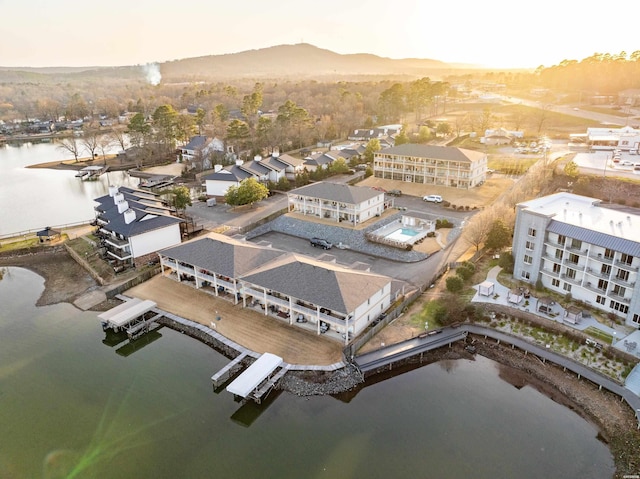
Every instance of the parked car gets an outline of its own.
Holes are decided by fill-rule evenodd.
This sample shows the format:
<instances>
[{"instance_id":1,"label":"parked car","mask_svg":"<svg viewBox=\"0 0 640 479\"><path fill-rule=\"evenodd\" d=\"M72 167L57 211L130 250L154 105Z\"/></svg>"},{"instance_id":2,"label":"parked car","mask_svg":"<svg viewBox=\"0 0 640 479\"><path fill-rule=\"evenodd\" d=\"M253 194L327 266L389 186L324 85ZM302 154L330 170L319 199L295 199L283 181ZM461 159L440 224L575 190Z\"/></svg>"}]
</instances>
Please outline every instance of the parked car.
<instances>
[{"instance_id":1,"label":"parked car","mask_svg":"<svg viewBox=\"0 0 640 479\"><path fill-rule=\"evenodd\" d=\"M443 201L442 197L439 195L428 195L423 197L423 201L429 202L440 203Z\"/></svg>"},{"instance_id":2,"label":"parked car","mask_svg":"<svg viewBox=\"0 0 640 479\"><path fill-rule=\"evenodd\" d=\"M634 166L634 163L628 160L626 160L619 163L623 166Z\"/></svg>"},{"instance_id":3,"label":"parked car","mask_svg":"<svg viewBox=\"0 0 640 479\"><path fill-rule=\"evenodd\" d=\"M321 238L314 237L310 239L310 244L314 247L321 247L326 250L331 249L333 245L332 244L332 243L325 239Z\"/></svg>"},{"instance_id":4,"label":"parked car","mask_svg":"<svg viewBox=\"0 0 640 479\"><path fill-rule=\"evenodd\" d=\"M402 195L402 191L398 189L392 189L387 192L388 195L392 196L399 197Z\"/></svg>"},{"instance_id":5,"label":"parked car","mask_svg":"<svg viewBox=\"0 0 640 479\"><path fill-rule=\"evenodd\" d=\"M631 155L636 155L638 154L638 150L636 149L630 149L629 152Z\"/></svg>"}]
</instances>

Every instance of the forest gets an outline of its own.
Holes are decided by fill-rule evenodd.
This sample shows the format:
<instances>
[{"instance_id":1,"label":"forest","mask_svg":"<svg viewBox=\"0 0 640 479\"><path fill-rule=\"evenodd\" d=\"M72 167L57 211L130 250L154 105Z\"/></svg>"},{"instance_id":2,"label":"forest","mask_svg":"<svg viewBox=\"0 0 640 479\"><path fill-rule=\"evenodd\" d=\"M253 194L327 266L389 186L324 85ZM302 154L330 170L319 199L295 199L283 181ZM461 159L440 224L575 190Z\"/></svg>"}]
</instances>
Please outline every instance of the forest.
<instances>
[{"instance_id":1,"label":"forest","mask_svg":"<svg viewBox=\"0 0 640 479\"><path fill-rule=\"evenodd\" d=\"M580 61L566 60L557 65L532 71L485 71L452 73L441 78L422 77L402 81L382 75L371 75L365 80L346 80L335 81L241 78L231 81L170 81L165 79L154 85L140 72L133 74L131 68L64 72L57 71L50 74L2 71L0 87L0 120L5 122L24 121L58 122L83 119L86 128L95 128L99 118L123 119L124 113L137 114L140 142L151 139L145 132L159 130L153 124L171 117L171 125L164 124L162 143L185 143L191 134L199 133L218 137L233 145L235 150L253 153L276 148L285 151L320 142L346 138L351 130L390 123L411 124L415 131L430 118L442 113L450 105L468 96L470 92L490 91L500 85L509 94L528 97L533 89L547 89L550 101L566 103L594 95L608 95L617 101L619 92L640 87L640 50L630 54L595 54ZM458 124L453 128L456 132L474 126Z\"/></svg>"}]
</instances>

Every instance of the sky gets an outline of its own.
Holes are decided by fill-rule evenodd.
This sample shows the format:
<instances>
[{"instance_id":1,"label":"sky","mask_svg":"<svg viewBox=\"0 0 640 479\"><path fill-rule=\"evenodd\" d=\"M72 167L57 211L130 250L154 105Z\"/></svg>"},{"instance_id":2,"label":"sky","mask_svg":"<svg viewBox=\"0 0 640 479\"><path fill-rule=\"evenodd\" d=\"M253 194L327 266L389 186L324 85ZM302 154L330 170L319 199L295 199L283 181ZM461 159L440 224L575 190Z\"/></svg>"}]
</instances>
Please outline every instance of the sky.
<instances>
[{"instance_id":1,"label":"sky","mask_svg":"<svg viewBox=\"0 0 640 479\"><path fill-rule=\"evenodd\" d=\"M111 66L132 65L209 55L226 54L284 44L307 43L339 53L368 53L391 58L421 58L499 68L532 68L555 65L566 59L580 60L596 53L630 53L640 49L640 37L632 21L640 17L640 0L620 0L615 2L614 11L608 10L608 4L591 0L540 0L527 4L511 0L366 0L178 0L0 0L0 66Z\"/></svg>"}]
</instances>

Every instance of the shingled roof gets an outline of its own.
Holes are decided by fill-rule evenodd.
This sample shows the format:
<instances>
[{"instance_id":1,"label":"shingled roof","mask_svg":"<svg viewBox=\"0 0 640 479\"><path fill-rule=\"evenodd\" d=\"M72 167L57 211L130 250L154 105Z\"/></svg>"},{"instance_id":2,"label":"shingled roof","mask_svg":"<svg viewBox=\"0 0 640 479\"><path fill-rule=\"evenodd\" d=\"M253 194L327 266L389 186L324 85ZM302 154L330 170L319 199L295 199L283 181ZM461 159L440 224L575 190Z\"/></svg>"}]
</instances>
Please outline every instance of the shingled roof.
<instances>
[{"instance_id":1,"label":"shingled roof","mask_svg":"<svg viewBox=\"0 0 640 479\"><path fill-rule=\"evenodd\" d=\"M486 156L484 153L460 148L433 145L413 144L408 143L381 150L375 155L392 155L405 156L429 159L438 159L451 161L470 162L477 161Z\"/></svg>"},{"instance_id":2,"label":"shingled roof","mask_svg":"<svg viewBox=\"0 0 640 479\"><path fill-rule=\"evenodd\" d=\"M321 261L302 255L290 253L242 277L241 279L279 293L296 298L309 303L319 305L344 314L352 312L388 284L391 280L387 277L363 271L349 269L335 264Z\"/></svg>"},{"instance_id":3,"label":"shingled roof","mask_svg":"<svg viewBox=\"0 0 640 479\"><path fill-rule=\"evenodd\" d=\"M260 246L253 243L240 241L212 233L206 237L197 239L160 251L161 254L170 258L232 278L236 278L287 253L281 250Z\"/></svg>"},{"instance_id":4,"label":"shingled roof","mask_svg":"<svg viewBox=\"0 0 640 479\"><path fill-rule=\"evenodd\" d=\"M318 198L322 200L333 201L349 204L358 204L383 194L379 191L369 187L361 187L325 182L317 182L290 191L289 194Z\"/></svg>"}]
</instances>

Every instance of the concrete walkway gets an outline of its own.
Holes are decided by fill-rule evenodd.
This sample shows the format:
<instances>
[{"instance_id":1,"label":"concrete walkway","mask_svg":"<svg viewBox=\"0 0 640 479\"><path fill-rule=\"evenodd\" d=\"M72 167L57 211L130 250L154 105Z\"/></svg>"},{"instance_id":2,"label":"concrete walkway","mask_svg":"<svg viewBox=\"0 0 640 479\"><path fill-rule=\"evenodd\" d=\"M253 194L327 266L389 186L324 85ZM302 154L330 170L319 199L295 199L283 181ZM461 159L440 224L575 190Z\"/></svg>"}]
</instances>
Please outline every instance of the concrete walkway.
<instances>
[{"instance_id":1,"label":"concrete walkway","mask_svg":"<svg viewBox=\"0 0 640 479\"><path fill-rule=\"evenodd\" d=\"M592 316L584 317L576 324L564 321L565 313L565 309L557 303L553 304L550 309L550 314L545 314L538 311L538 298L532 296L525 301L515 304L508 301L510 288L500 284L497 278L502 268L497 265L487 273L487 281L494 283L494 295L486 296L478 294L479 285L474 286L476 293L471 302L479 303L500 305L510 307L514 309L531 313L548 320L560 323L578 330L583 331L590 327L597 329L613 337L613 344L619 343L627 337L630 333L628 329L623 326L618 325L610 327L599 322Z\"/></svg>"}]
</instances>

